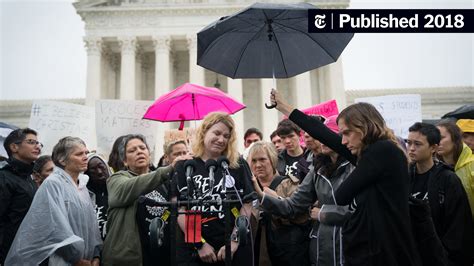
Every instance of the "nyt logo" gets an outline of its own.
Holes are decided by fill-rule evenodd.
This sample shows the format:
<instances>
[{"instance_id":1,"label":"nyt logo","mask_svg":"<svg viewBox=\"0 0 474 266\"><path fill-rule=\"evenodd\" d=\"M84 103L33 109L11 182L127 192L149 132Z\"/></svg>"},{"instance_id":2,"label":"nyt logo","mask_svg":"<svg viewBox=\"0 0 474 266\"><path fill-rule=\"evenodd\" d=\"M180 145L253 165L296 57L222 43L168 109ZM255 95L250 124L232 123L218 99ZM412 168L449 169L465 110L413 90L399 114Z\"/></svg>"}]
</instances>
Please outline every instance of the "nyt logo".
<instances>
[{"instance_id":1,"label":"nyt logo","mask_svg":"<svg viewBox=\"0 0 474 266\"><path fill-rule=\"evenodd\" d=\"M321 29L325 28L326 27L326 23L325 18L326 20L326 16L325 14L323 15L315 15L315 19L314 24L316 28Z\"/></svg>"}]
</instances>

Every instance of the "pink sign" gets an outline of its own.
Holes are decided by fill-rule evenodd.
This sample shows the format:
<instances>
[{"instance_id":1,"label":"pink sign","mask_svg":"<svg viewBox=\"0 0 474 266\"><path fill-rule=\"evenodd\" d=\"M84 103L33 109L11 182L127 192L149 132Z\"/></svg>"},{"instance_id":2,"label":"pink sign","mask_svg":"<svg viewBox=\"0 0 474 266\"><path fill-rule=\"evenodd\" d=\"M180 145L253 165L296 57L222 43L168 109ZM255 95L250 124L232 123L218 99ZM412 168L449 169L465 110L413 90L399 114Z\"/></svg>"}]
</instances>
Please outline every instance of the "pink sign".
<instances>
[{"instance_id":1,"label":"pink sign","mask_svg":"<svg viewBox=\"0 0 474 266\"><path fill-rule=\"evenodd\" d=\"M336 100L333 99L319 104L306 109L300 110L306 114L311 115L321 115L325 117L328 117L333 115L337 115L339 114L337 105Z\"/></svg>"}]
</instances>

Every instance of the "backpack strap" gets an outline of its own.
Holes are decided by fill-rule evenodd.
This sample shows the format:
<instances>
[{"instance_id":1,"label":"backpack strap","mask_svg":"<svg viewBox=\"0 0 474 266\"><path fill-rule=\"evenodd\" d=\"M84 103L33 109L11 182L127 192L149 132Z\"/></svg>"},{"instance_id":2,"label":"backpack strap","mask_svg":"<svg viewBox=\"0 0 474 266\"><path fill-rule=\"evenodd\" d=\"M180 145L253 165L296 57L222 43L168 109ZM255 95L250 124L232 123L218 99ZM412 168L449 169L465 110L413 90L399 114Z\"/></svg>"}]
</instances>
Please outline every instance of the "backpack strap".
<instances>
[{"instance_id":1,"label":"backpack strap","mask_svg":"<svg viewBox=\"0 0 474 266\"><path fill-rule=\"evenodd\" d=\"M270 185L269 188L273 190L275 190L280 183L285 179L285 177L278 175L273 179L273 180Z\"/></svg>"}]
</instances>

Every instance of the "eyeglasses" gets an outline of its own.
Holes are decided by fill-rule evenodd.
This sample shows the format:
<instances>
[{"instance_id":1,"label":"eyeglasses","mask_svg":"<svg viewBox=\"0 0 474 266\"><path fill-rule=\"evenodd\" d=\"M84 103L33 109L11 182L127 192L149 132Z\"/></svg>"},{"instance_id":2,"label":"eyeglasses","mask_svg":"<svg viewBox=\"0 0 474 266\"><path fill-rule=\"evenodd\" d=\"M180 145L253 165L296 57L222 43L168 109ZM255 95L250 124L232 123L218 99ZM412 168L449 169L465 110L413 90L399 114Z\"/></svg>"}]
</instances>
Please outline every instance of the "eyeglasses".
<instances>
[{"instance_id":1,"label":"eyeglasses","mask_svg":"<svg viewBox=\"0 0 474 266\"><path fill-rule=\"evenodd\" d=\"M40 142L36 140L32 139L28 139L24 140L24 142L30 145L32 145L36 146L37 145L41 147L39 148L43 148L43 144ZM16 142L15 144L19 144L23 142L21 140L20 142Z\"/></svg>"}]
</instances>

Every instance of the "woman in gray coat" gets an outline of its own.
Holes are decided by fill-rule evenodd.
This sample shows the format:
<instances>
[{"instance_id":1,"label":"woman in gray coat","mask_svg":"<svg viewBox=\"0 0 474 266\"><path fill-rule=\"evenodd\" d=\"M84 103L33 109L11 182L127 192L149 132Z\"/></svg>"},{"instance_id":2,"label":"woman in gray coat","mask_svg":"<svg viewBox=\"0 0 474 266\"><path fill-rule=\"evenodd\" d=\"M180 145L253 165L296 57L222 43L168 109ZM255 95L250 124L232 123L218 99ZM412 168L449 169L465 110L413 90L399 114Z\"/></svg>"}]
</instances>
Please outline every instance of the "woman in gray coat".
<instances>
[{"instance_id":1,"label":"woman in gray coat","mask_svg":"<svg viewBox=\"0 0 474 266\"><path fill-rule=\"evenodd\" d=\"M263 192L257 185L255 188L262 198L261 205L266 211L279 215L287 217L293 217L296 215L307 211L309 207L313 206L311 210L311 218L315 221L310 236L311 240L309 250L311 265L343 265L342 250L342 239L341 228L344 222L349 218L351 213L348 206L338 206L335 197L335 192L339 186L353 170L353 166L325 145L322 145L322 153L315 158L314 163L314 167L308 174L300 185L297 191L288 198L273 197L271 192L266 187ZM325 123L332 131L339 132L335 122L336 116L327 118Z\"/></svg>"}]
</instances>

